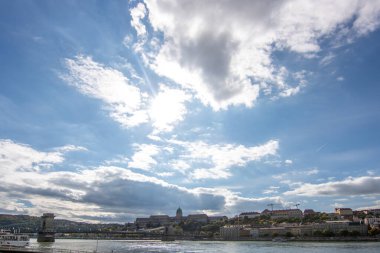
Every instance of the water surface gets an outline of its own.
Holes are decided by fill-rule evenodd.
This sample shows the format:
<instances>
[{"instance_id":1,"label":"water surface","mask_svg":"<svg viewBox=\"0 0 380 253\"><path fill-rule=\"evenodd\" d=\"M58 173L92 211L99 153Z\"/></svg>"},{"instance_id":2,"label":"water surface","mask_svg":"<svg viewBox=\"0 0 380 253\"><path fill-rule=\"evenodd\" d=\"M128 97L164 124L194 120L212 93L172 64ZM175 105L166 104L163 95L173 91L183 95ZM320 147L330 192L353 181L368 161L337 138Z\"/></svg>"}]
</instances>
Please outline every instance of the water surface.
<instances>
[{"instance_id":1,"label":"water surface","mask_svg":"<svg viewBox=\"0 0 380 253\"><path fill-rule=\"evenodd\" d=\"M93 240L63 239L57 239L55 243L37 243L35 239L31 239L31 246L43 248L58 248L76 250L95 251L97 247L98 252L112 252L116 253L127 252L186 252L190 253L203 252L227 252L231 253L235 252L244 253L252 252L259 253L283 252L296 253L348 253L352 252L371 253L380 253L380 242L262 242L252 241L248 242L240 241L242 242L198 241L177 241L171 242L149 241L101 240L97 241Z\"/></svg>"}]
</instances>

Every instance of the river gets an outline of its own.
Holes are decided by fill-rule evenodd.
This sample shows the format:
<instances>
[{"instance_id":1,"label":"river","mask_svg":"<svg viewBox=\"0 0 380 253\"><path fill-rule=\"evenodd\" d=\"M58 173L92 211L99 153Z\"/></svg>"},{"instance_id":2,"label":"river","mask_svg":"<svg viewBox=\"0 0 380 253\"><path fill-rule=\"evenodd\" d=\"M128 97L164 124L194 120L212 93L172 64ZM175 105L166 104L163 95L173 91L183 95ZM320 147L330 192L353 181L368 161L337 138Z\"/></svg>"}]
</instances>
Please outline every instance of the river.
<instances>
[{"instance_id":1,"label":"river","mask_svg":"<svg viewBox=\"0 0 380 253\"><path fill-rule=\"evenodd\" d=\"M371 253L380 253L380 242L288 242L238 241L177 241L169 242L153 241L99 240L57 239L55 243L37 243L35 239L31 239L31 247L48 248L52 247L56 248L74 250L95 251L97 247L97 252L112 252L116 253L127 252L186 252L190 253L203 252L211 252L246 253L250 252L261 253L279 252L284 253L348 253L352 252Z\"/></svg>"}]
</instances>

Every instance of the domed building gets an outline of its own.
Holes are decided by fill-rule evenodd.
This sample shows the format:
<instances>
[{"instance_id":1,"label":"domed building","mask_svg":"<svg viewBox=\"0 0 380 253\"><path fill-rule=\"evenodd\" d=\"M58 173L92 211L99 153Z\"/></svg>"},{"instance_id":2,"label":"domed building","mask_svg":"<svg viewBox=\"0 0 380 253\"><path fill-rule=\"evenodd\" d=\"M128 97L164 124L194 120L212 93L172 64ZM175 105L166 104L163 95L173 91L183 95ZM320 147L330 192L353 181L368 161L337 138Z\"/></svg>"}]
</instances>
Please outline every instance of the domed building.
<instances>
[{"instance_id":1,"label":"domed building","mask_svg":"<svg viewBox=\"0 0 380 253\"><path fill-rule=\"evenodd\" d=\"M176 212L176 221L178 222L182 221L183 213L182 214L182 209L179 207Z\"/></svg>"}]
</instances>

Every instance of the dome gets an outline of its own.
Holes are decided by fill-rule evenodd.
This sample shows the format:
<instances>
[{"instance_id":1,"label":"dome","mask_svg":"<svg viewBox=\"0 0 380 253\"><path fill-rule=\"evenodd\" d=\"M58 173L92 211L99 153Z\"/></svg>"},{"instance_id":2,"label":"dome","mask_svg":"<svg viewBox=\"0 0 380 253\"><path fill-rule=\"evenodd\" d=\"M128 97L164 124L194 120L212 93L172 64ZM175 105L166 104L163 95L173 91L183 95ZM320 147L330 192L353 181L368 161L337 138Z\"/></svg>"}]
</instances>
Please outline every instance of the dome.
<instances>
[{"instance_id":1,"label":"dome","mask_svg":"<svg viewBox=\"0 0 380 253\"><path fill-rule=\"evenodd\" d=\"M176 212L176 216L182 216L182 209L179 207Z\"/></svg>"}]
</instances>

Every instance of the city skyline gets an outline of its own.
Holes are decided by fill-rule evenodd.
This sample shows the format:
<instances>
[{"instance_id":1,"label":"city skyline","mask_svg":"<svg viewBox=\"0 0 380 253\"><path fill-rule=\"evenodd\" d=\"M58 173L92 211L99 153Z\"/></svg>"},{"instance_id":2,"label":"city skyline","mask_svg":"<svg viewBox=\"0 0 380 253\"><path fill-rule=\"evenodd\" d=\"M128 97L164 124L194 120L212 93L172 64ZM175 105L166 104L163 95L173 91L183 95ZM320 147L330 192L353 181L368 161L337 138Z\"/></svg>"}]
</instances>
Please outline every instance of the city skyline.
<instances>
[{"instance_id":1,"label":"city skyline","mask_svg":"<svg viewBox=\"0 0 380 253\"><path fill-rule=\"evenodd\" d=\"M192 1L32 1L0 1L0 65L0 172L0 213L36 215L52 212L60 218L93 222L124 222L155 214L171 214L180 206L188 213L233 216L242 212L269 209L268 204L275 204L277 208L292 208L311 209L328 212L337 207L349 207L353 209L380 208L380 85L380 1Z\"/></svg>"}]
</instances>

